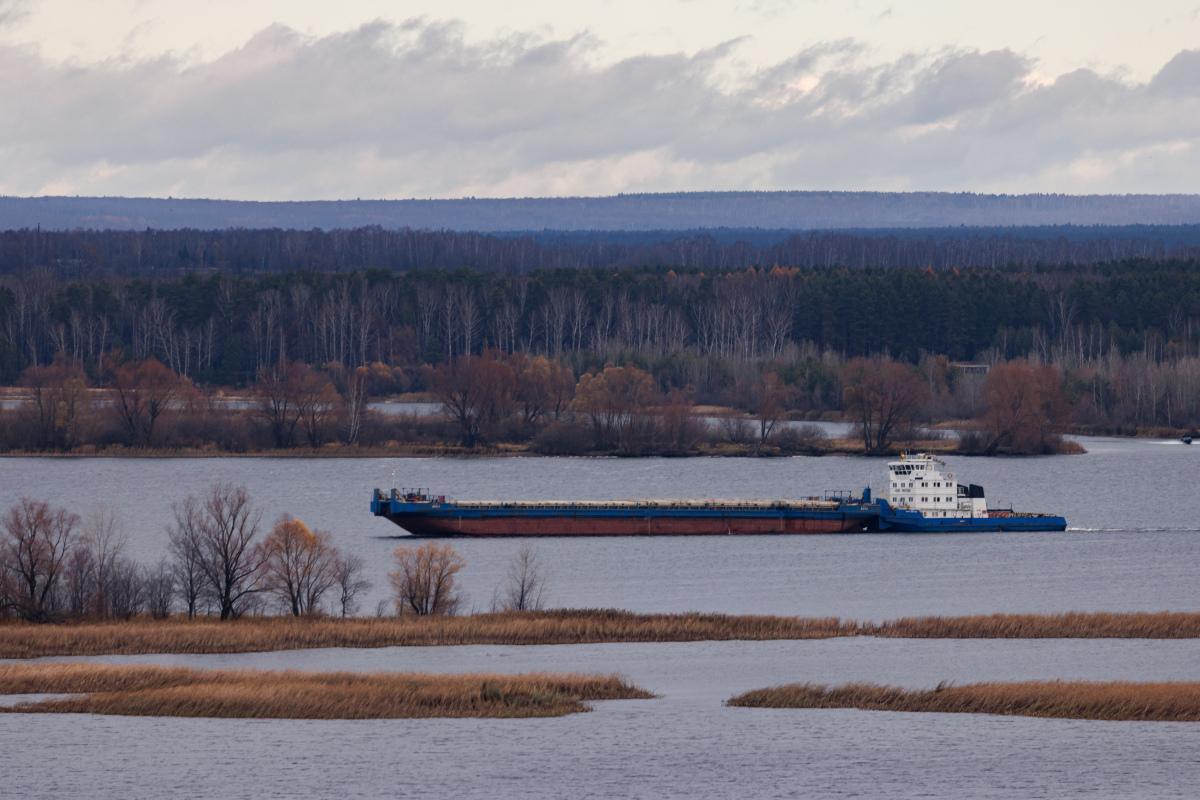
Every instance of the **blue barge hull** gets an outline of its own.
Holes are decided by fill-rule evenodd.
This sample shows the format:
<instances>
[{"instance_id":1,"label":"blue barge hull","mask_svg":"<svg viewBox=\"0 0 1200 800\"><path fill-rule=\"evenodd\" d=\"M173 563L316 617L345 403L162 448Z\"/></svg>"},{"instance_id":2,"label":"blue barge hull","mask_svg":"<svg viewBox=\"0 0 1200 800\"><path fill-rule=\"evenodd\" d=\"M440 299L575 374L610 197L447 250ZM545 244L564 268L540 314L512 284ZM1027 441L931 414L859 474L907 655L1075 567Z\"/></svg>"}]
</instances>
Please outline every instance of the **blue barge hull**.
<instances>
[{"instance_id":1,"label":"blue barge hull","mask_svg":"<svg viewBox=\"0 0 1200 800\"><path fill-rule=\"evenodd\" d=\"M430 537L591 536L870 533L930 533L1058 531L1066 529L1066 520L1058 516L995 512L976 518L928 517L917 511L894 508L885 500L872 501L868 491L862 498L797 501L617 501L568 502L456 502L420 494L375 491L370 508L375 516L383 517L412 534Z\"/></svg>"}]
</instances>

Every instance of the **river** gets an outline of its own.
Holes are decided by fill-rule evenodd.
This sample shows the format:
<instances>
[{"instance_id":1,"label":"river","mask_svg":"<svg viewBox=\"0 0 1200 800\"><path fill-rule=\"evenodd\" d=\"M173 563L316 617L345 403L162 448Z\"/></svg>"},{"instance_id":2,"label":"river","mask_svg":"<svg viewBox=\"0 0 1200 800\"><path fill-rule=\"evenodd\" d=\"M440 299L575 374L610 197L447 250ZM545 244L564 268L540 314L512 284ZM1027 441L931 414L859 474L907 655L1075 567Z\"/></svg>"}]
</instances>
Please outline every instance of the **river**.
<instances>
[{"instance_id":1,"label":"river","mask_svg":"<svg viewBox=\"0 0 1200 800\"><path fill-rule=\"evenodd\" d=\"M721 702L739 691L794 680L867 680L922 687L952 681L1046 678L1200 680L1200 641L906 641L863 638L826 641L330 650L223 656L104 659L213 666L521 672L535 670L617 671L660 695L656 700L598 703L594 712L553 720L441 720L361 722L193 720L0 715L4 797L292 796L517 798L522 797L878 797L924 798L1191 797L1200 781L1200 726L1174 723L1121 723L947 715L729 709ZM959 478L986 485L991 503L1064 514L1072 529L1057 534L890 535L542 540L535 544L550 580L546 598L552 606L612 606L648 611L694 610L825 615L877 619L929 612L1200 609L1199 447L1144 440L1083 439L1087 455L1022 459L948 458ZM776 459L650 459L458 458L351 459L235 458L179 459L0 458L0 507L30 495L82 512L104 505L119 513L134 556L149 561L162 556L171 504L219 479L246 485L267 521L286 511L333 532L338 545L367 557L376 588L364 604L370 612L383 597L389 554L402 532L367 512L371 487L419 486L463 498L794 497L884 482L884 459L829 457ZM521 540L460 540L468 607L486 608Z\"/></svg>"}]
</instances>

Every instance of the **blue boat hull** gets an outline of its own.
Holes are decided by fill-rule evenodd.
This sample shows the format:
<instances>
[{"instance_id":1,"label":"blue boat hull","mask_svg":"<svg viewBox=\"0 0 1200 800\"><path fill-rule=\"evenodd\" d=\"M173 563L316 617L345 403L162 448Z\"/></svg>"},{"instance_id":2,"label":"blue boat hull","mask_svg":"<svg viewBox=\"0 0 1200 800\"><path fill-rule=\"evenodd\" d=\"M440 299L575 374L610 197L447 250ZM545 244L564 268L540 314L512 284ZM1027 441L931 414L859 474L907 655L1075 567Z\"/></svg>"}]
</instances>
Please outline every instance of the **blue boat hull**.
<instances>
[{"instance_id":1,"label":"blue boat hull","mask_svg":"<svg viewBox=\"0 0 1200 800\"><path fill-rule=\"evenodd\" d=\"M538 507L505 503L461 505L440 500L411 501L378 493L372 500L371 511L415 535L432 537L493 536L587 536L866 533L934 533L1048 531L1065 531L1067 520L1058 516L1006 513L1002 515L974 518L928 518L919 512L894 508L885 500L871 501L869 496L822 509L779 506L749 507L717 503L688 507L665 505L547 503Z\"/></svg>"},{"instance_id":2,"label":"blue boat hull","mask_svg":"<svg viewBox=\"0 0 1200 800\"><path fill-rule=\"evenodd\" d=\"M878 530L882 532L909 533L959 533L982 532L1054 532L1066 530L1067 522L1063 516L1034 514L1006 514L976 518L957 517L935 518L926 516L919 512L893 508L884 500L879 500Z\"/></svg>"}]
</instances>

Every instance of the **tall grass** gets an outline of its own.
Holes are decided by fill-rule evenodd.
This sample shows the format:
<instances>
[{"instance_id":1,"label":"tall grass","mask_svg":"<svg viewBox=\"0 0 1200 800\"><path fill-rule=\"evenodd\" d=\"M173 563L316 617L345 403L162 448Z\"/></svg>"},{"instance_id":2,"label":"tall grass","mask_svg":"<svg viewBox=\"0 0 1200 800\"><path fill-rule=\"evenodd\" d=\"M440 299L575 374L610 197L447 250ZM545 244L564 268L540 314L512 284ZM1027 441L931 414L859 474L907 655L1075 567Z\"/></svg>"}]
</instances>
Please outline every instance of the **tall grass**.
<instances>
[{"instance_id":1,"label":"tall grass","mask_svg":"<svg viewBox=\"0 0 1200 800\"><path fill-rule=\"evenodd\" d=\"M1050 681L1043 682L982 683L917 690L857 683L831 687L802 683L751 691L728 700L727 705L741 707L815 709L848 708L867 710L912 712L969 713L1100 720L1200 721L1200 682L1157 683Z\"/></svg>"},{"instance_id":2,"label":"tall grass","mask_svg":"<svg viewBox=\"0 0 1200 800\"><path fill-rule=\"evenodd\" d=\"M901 618L893 621L860 626L860 634L884 637L911 638L1115 638L1182 639L1200 638L1200 612L1069 612L1057 614L1002 614L948 617L934 616Z\"/></svg>"},{"instance_id":3,"label":"tall grass","mask_svg":"<svg viewBox=\"0 0 1200 800\"><path fill-rule=\"evenodd\" d=\"M76 696L46 699L0 708L1 713L82 713L151 716L250 718L355 719L443 717L547 717L587 711L586 700L643 699L653 696L615 676L564 674L499 675L485 674L438 675L409 673L325 673L199 670L150 666L72 664L0 665L0 694L56 693Z\"/></svg>"},{"instance_id":4,"label":"tall grass","mask_svg":"<svg viewBox=\"0 0 1200 800\"><path fill-rule=\"evenodd\" d=\"M156 653L231 653L331 647L369 648L373 647L484 644L528 645L621 642L661 642L742 639L796 639L851 635L854 625L833 619L757 616L730 616L710 614L648 615L612 610L579 610L494 613L466 616L445 616L337 619L253 618L231 622L171 620L48 625L14 624L0 625L0 658Z\"/></svg>"},{"instance_id":5,"label":"tall grass","mask_svg":"<svg viewBox=\"0 0 1200 800\"><path fill-rule=\"evenodd\" d=\"M859 636L903 638L1200 638L1200 612L1038 614L907 618L881 623L865 623L829 618L703 614L642 614L612 610L558 610L554 611L511 612L463 616L333 619L255 618L230 622L173 619L52 625L0 624L0 658L160 653L231 653L331 647L356 648L482 644L531 645L625 642L676 642L726 640L785 640Z\"/></svg>"}]
</instances>

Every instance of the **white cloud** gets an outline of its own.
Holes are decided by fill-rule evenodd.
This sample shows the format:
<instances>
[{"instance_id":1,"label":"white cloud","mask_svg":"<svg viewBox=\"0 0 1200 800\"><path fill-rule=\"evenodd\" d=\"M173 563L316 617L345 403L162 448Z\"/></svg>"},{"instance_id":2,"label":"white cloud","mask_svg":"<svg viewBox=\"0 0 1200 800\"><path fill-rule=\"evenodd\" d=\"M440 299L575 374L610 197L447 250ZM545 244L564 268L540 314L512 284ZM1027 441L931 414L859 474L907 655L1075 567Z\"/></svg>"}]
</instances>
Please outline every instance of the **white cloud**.
<instances>
[{"instance_id":1,"label":"white cloud","mask_svg":"<svg viewBox=\"0 0 1200 800\"><path fill-rule=\"evenodd\" d=\"M168 55L74 63L51 62L30 46L0 45L0 73L19 79L0 82L0 108L18 110L0 116L0 193L74 193L275 198L573 194L720 188L968 189L988 191L1194 191L1200 116L1200 51L1180 52L1144 84L1083 69L1047 79L1029 57L1010 51L947 50L879 59L859 41L841 40L808 47L784 60L729 77L729 66L750 43L734 41L698 52L646 55L607 62L590 58L599 43L588 34L556 39L521 33L469 40L460 24L414 19L403 23L376 22L331 35L304 35L280 24L266 28L236 49L201 61Z\"/></svg>"},{"instance_id":2,"label":"white cloud","mask_svg":"<svg viewBox=\"0 0 1200 800\"><path fill-rule=\"evenodd\" d=\"M0 27L14 23L19 21L26 17L30 8L30 4L29 0L0 0Z\"/></svg>"}]
</instances>

